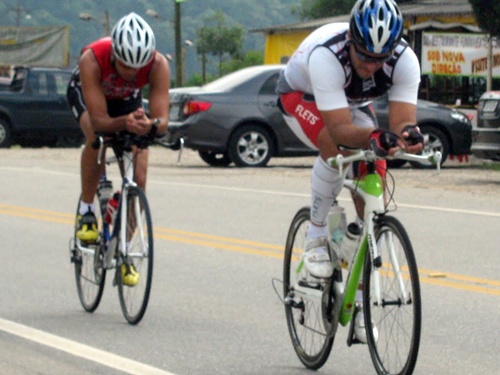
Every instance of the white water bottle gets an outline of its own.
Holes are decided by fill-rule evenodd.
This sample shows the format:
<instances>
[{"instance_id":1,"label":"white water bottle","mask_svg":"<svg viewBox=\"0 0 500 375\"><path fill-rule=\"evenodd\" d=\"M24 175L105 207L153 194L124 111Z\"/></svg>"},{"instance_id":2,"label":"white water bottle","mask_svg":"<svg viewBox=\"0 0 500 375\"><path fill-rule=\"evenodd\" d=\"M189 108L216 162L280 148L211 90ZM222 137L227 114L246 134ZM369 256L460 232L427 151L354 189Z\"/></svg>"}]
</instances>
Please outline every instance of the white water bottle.
<instances>
[{"instance_id":1,"label":"white water bottle","mask_svg":"<svg viewBox=\"0 0 500 375\"><path fill-rule=\"evenodd\" d=\"M346 217L344 208L336 204L330 208L328 216L328 230L330 235L330 239L332 243L340 247L343 240L346 229Z\"/></svg>"},{"instance_id":2,"label":"white water bottle","mask_svg":"<svg viewBox=\"0 0 500 375\"><path fill-rule=\"evenodd\" d=\"M358 248L361 235L362 229L360 225L352 221L347 227L344 238L341 245L340 257L343 265L347 267L348 265L352 263L352 259L354 255Z\"/></svg>"}]
</instances>

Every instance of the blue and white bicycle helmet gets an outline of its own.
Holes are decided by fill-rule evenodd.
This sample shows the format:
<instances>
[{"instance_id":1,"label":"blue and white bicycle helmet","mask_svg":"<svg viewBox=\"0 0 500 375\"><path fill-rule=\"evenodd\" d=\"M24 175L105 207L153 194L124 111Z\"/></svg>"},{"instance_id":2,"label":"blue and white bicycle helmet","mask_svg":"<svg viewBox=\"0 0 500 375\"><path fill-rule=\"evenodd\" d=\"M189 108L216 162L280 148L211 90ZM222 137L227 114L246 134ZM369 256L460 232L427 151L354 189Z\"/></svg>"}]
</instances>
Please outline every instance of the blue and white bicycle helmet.
<instances>
[{"instance_id":1,"label":"blue and white bicycle helmet","mask_svg":"<svg viewBox=\"0 0 500 375\"><path fill-rule=\"evenodd\" d=\"M359 46L370 52L380 54L386 54L392 52L399 42L402 36L403 30L403 18L400 10L393 0L358 0L352 9L350 23L350 31L351 39Z\"/></svg>"},{"instance_id":2,"label":"blue and white bicycle helmet","mask_svg":"<svg viewBox=\"0 0 500 375\"><path fill-rule=\"evenodd\" d=\"M151 61L155 47L155 37L153 31L145 20L134 12L122 17L113 28L111 33L112 43L112 48L116 57L126 65L133 68L140 68L146 65Z\"/></svg>"}]
</instances>

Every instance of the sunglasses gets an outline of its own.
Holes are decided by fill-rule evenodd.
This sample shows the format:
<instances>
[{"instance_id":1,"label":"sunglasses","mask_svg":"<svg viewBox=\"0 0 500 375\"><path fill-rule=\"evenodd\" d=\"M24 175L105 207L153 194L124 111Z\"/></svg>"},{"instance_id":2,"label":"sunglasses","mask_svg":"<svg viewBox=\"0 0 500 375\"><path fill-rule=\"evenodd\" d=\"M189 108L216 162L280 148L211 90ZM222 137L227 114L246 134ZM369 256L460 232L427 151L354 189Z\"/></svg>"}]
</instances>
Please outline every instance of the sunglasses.
<instances>
[{"instance_id":1,"label":"sunglasses","mask_svg":"<svg viewBox=\"0 0 500 375\"><path fill-rule=\"evenodd\" d=\"M355 43L353 43L354 49L358 58L362 61L366 63L375 63L380 64L384 63L388 61L392 58L393 55L391 51L391 53L387 55L383 55L375 56L368 55L359 49L358 48Z\"/></svg>"}]
</instances>

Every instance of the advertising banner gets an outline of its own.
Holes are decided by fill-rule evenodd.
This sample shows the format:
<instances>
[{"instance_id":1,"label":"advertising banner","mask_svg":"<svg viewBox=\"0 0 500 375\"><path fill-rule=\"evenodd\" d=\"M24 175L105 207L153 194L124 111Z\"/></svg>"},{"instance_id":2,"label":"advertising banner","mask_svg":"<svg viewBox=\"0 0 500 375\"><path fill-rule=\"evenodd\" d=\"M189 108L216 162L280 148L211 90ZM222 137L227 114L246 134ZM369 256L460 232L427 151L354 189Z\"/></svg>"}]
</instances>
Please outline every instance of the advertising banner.
<instances>
[{"instance_id":1,"label":"advertising banner","mask_svg":"<svg viewBox=\"0 0 500 375\"><path fill-rule=\"evenodd\" d=\"M426 74L452 76L487 76L488 66L488 36L484 34L444 33L438 33L424 32L422 35L422 51L421 62L422 74ZM500 41L495 38L492 42L492 76L495 78L500 78Z\"/></svg>"},{"instance_id":2,"label":"advertising banner","mask_svg":"<svg viewBox=\"0 0 500 375\"><path fill-rule=\"evenodd\" d=\"M68 65L69 61L69 26L41 26L39 27L0 27L0 65L9 66L7 65L44 66L63 67Z\"/></svg>"}]
</instances>

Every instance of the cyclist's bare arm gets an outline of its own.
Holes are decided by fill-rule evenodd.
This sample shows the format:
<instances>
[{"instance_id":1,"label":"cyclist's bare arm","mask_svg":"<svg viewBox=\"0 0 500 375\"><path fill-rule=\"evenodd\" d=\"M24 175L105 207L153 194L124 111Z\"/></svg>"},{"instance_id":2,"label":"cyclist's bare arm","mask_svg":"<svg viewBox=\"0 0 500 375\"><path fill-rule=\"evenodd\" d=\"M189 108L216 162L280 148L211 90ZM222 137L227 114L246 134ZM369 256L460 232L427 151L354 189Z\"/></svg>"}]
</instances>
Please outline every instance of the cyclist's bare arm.
<instances>
[{"instance_id":1,"label":"cyclist's bare arm","mask_svg":"<svg viewBox=\"0 0 500 375\"><path fill-rule=\"evenodd\" d=\"M155 59L150 75L150 86L149 107L151 120L158 119L160 120L157 133L162 135L166 132L168 121L169 99L170 71L168 62L164 56L157 52Z\"/></svg>"},{"instance_id":2,"label":"cyclist's bare arm","mask_svg":"<svg viewBox=\"0 0 500 375\"><path fill-rule=\"evenodd\" d=\"M402 134L403 128L408 125L415 125L417 122L417 106L411 103L394 101L389 101L389 122L390 130L394 133L399 136L404 136L408 134ZM405 142L404 147L405 151L409 153L419 153L422 149L422 144L415 145L411 145Z\"/></svg>"},{"instance_id":3,"label":"cyclist's bare arm","mask_svg":"<svg viewBox=\"0 0 500 375\"><path fill-rule=\"evenodd\" d=\"M347 107L327 111L320 111L324 122L325 126L318 140L320 144L321 155L325 160L330 157L338 154L337 146L342 145L354 148L367 148L370 135L374 128L363 128L353 125L351 118L351 110ZM327 142L329 141L334 145L331 152L323 154L323 150L327 147L322 147L321 142ZM327 137L330 139L325 139Z\"/></svg>"}]
</instances>

